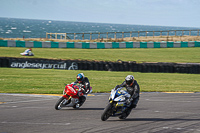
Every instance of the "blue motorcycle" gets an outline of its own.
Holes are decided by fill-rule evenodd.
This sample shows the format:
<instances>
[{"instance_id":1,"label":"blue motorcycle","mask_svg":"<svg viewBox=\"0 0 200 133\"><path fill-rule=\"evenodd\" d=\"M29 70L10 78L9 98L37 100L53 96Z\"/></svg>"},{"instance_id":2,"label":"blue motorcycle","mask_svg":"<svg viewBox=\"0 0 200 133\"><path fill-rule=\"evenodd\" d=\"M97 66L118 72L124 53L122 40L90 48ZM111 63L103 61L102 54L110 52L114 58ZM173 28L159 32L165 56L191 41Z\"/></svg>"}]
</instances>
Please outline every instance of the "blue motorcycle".
<instances>
[{"instance_id":1,"label":"blue motorcycle","mask_svg":"<svg viewBox=\"0 0 200 133\"><path fill-rule=\"evenodd\" d=\"M112 89L111 92L109 99L109 103L104 110L104 111L101 116L101 120L104 121L106 121L109 117L113 116L114 117L119 117L119 119L126 119L126 117L130 114L131 110L128 110L128 106L129 108L130 104L131 103L127 104L127 99L130 99L131 95L127 92L125 88L121 87L117 89L118 90Z\"/></svg>"}]
</instances>

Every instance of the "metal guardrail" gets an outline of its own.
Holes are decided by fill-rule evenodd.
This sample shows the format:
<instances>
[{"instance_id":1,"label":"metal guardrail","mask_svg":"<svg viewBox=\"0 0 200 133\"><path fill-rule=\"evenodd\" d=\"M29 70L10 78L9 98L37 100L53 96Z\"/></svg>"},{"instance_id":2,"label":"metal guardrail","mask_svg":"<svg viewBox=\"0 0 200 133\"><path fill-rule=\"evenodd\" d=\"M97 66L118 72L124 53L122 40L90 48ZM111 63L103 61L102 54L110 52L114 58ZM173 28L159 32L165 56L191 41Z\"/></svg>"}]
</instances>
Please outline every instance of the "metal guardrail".
<instances>
[{"instance_id":1,"label":"metal guardrail","mask_svg":"<svg viewBox=\"0 0 200 133\"><path fill-rule=\"evenodd\" d=\"M122 38L122 39L126 37L145 37L152 36L150 37L161 36L182 36L186 35L191 36L199 36L199 31L200 29L195 29L191 30L176 30L152 31L138 31L120 32L103 32L85 33L46 33L46 38L49 39L64 39L83 40L88 39L86 40L101 39L107 39L112 38L116 39L118 38Z\"/></svg>"}]
</instances>

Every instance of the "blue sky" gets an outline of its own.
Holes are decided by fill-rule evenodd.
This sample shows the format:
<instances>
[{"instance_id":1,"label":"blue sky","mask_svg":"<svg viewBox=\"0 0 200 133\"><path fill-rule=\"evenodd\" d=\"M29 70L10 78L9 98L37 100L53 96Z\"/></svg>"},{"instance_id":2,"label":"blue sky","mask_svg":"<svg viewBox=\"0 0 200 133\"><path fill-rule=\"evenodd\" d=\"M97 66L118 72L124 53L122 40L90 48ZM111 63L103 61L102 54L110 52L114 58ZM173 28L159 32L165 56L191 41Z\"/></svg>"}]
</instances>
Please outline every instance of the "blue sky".
<instances>
[{"instance_id":1,"label":"blue sky","mask_svg":"<svg viewBox=\"0 0 200 133\"><path fill-rule=\"evenodd\" d=\"M52 20L72 21L85 22L111 23L122 24L152 25L167 26L193 27L200 28L200 7L200 0L0 0L0 17L19 18L37 19Z\"/></svg>"}]
</instances>

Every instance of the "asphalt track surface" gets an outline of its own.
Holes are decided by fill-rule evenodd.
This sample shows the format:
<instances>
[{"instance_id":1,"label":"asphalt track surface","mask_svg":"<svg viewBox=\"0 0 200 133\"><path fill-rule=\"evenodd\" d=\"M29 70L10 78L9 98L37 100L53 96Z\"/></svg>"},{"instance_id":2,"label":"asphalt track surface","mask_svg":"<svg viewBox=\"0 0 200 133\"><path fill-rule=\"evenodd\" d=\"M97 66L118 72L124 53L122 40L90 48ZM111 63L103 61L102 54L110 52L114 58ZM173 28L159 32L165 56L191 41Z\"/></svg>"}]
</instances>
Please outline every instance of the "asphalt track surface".
<instances>
[{"instance_id":1,"label":"asphalt track surface","mask_svg":"<svg viewBox=\"0 0 200 133\"><path fill-rule=\"evenodd\" d=\"M186 133L200 133L200 93L142 93L140 96L140 100L136 109L134 109L126 120L121 120L116 117L111 117L106 121L101 121L101 115L104 109L108 102L109 94L96 94L87 97L85 104L79 109L68 108L64 108L60 110L55 110L54 107L55 104L59 98L58 96L31 95L17 94L0 94L0 133L123 133Z\"/></svg>"}]
</instances>

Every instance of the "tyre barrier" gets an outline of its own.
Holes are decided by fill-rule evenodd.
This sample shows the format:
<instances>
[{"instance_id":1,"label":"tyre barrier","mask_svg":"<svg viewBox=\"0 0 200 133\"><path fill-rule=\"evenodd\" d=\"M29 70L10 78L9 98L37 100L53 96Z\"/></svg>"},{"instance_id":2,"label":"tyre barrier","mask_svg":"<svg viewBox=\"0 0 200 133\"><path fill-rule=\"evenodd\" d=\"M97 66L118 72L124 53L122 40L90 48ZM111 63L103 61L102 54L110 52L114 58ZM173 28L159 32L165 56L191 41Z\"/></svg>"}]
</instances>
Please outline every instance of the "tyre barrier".
<instances>
[{"instance_id":1,"label":"tyre barrier","mask_svg":"<svg viewBox=\"0 0 200 133\"><path fill-rule=\"evenodd\" d=\"M32 58L20 58L4 57L0 57L0 67L19 68L24 68L45 69L54 69L75 70L87 70L108 71L129 71L133 72L154 73L185 73L196 74L200 74L200 63L167 63L163 62L151 63L145 63L147 62L141 63L137 63L134 61L130 61L128 62L119 60L115 62L101 61L96 61L76 60L59 60Z\"/></svg>"}]
</instances>

